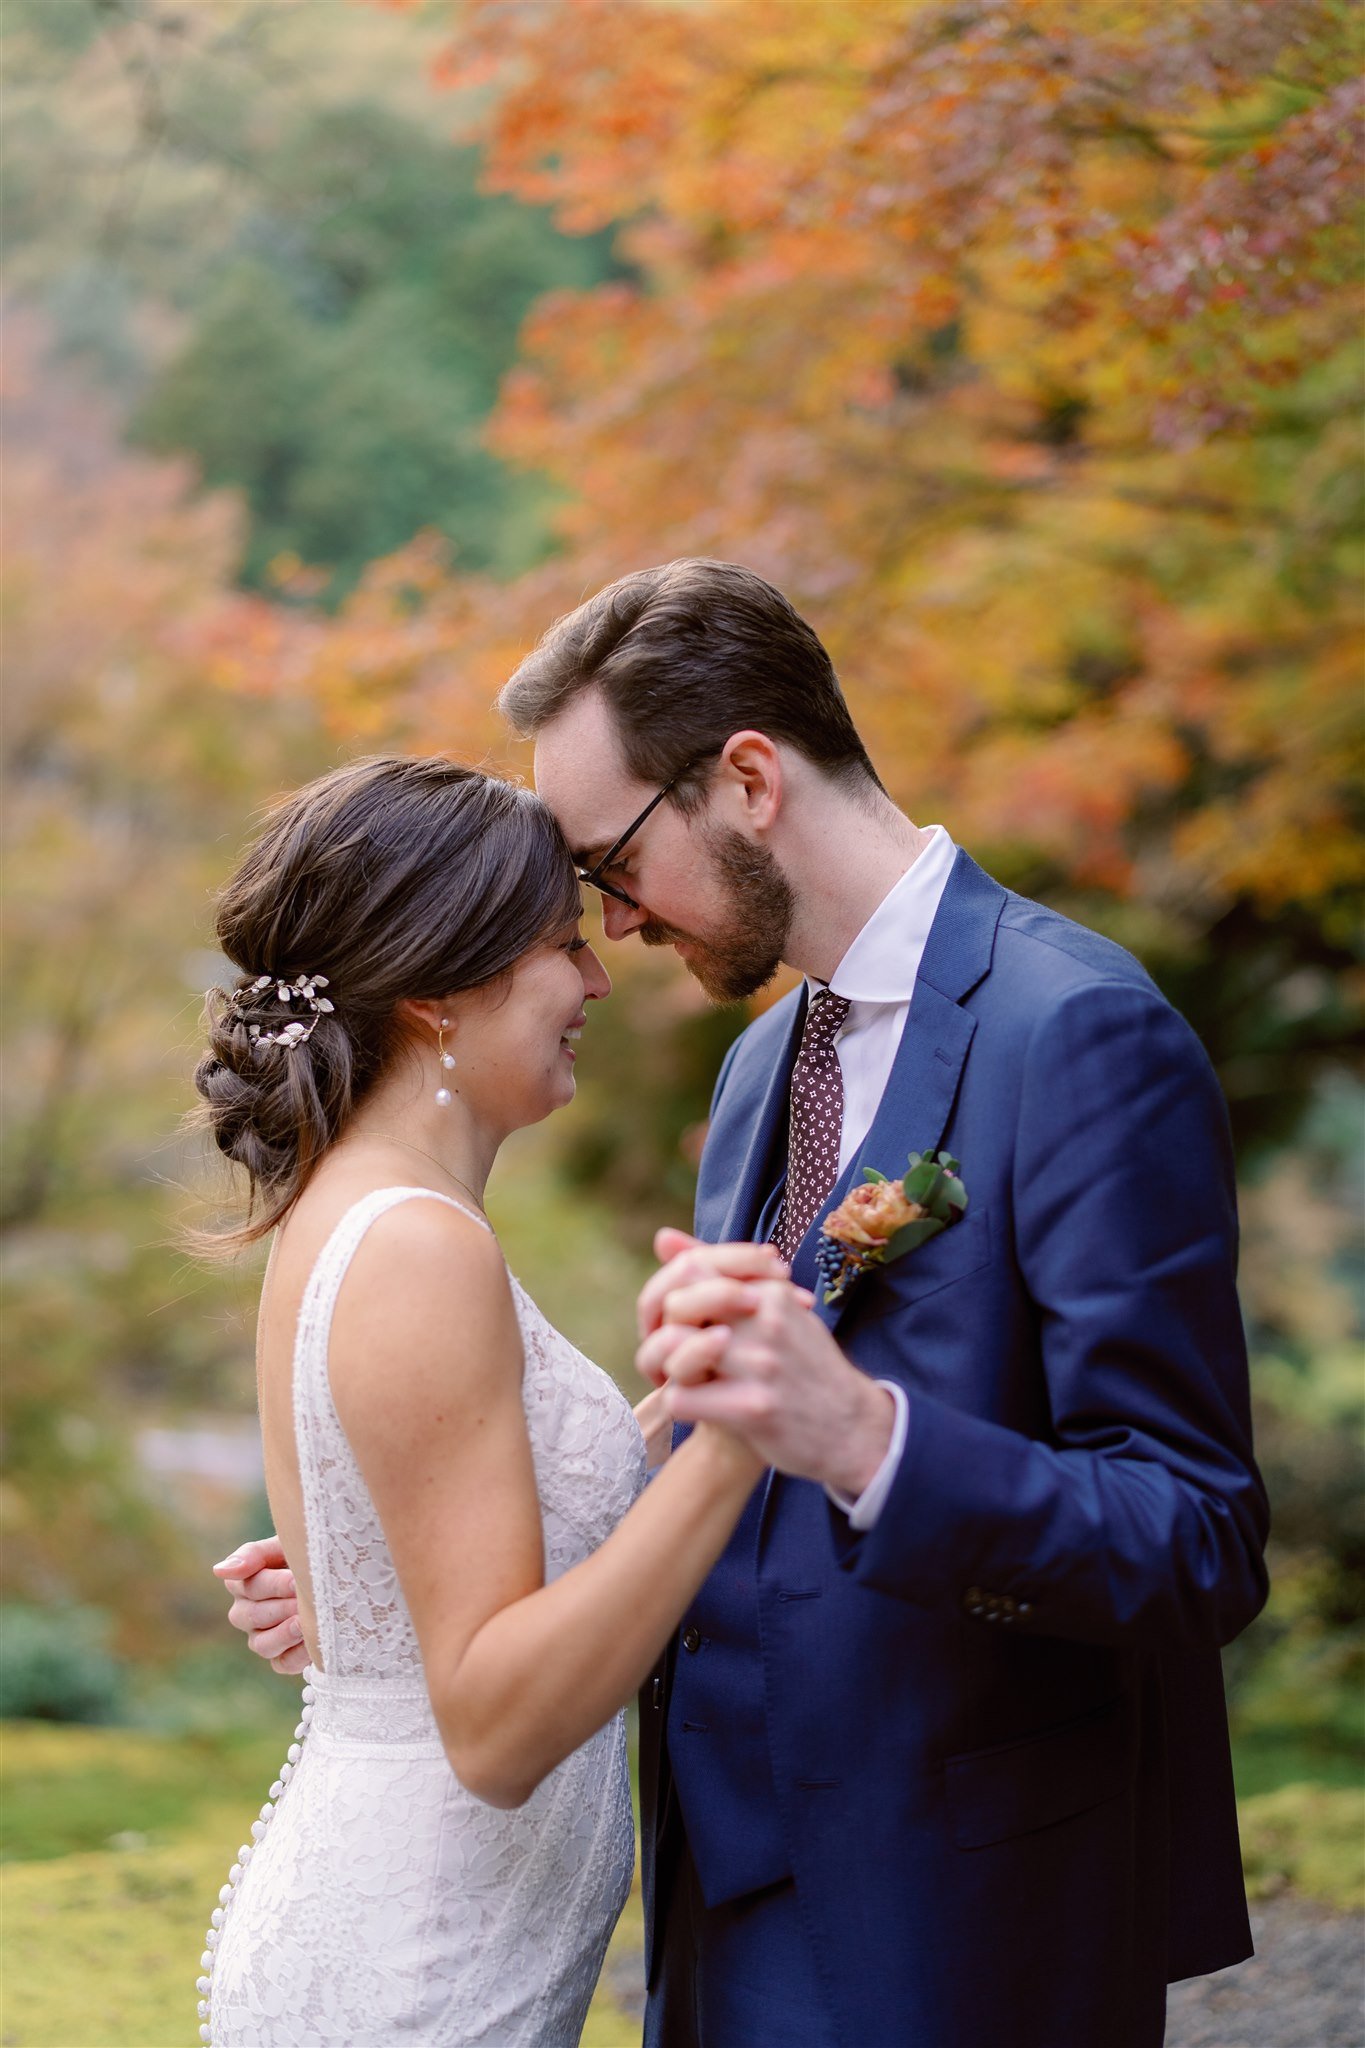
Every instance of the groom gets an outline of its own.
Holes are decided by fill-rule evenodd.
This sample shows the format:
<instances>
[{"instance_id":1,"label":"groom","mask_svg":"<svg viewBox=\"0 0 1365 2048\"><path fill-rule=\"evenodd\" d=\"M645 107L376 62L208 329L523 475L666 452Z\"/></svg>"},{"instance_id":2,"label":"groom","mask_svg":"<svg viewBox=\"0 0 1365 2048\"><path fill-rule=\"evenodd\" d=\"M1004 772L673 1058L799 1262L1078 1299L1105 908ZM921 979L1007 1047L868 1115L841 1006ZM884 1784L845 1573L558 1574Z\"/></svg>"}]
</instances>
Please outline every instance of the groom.
<instances>
[{"instance_id":1,"label":"groom","mask_svg":"<svg viewBox=\"0 0 1365 2048\"><path fill-rule=\"evenodd\" d=\"M1166 1981L1232 1964L1249 1953L1218 1653L1262 1605L1265 1501L1250 1453L1245 1354L1234 1288L1236 1215L1224 1107L1199 1043L1123 950L993 882L939 827L917 828L887 798L851 721L826 650L777 590L736 565L685 560L625 577L554 626L504 689L501 708L536 744L536 780L603 901L607 936L670 946L717 1001L741 1001L787 961L806 979L738 1038L717 1082L692 1238L661 1233L663 1267L643 1296L641 1361L682 1423L715 1416L746 1432L772 1468L643 1698L641 1757L651 2048L1148 2048L1162 2041ZM826 1305L815 1272L820 1220L871 1167L890 1176L939 1146L955 1154L970 1200L963 1220ZM773 1239L817 1309L784 1284L746 1282L725 1246ZM232 1611L265 1655L284 1648L287 1608L242 1597ZM268 1570L247 1596L289 1590Z\"/></svg>"}]
</instances>

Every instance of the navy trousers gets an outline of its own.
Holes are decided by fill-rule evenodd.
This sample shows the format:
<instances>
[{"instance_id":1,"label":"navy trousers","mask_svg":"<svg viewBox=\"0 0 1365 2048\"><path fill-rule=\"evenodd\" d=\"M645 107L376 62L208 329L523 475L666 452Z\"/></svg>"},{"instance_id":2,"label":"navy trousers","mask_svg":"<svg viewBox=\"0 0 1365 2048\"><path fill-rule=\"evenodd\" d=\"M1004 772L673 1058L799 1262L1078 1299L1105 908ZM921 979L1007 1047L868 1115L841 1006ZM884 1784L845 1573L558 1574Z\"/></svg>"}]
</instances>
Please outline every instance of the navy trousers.
<instances>
[{"instance_id":1,"label":"navy trousers","mask_svg":"<svg viewBox=\"0 0 1365 2048\"><path fill-rule=\"evenodd\" d=\"M657 1935L663 1953L646 2011L643 2048L835 2048L808 1943L800 1922L795 1889L790 1879L710 1909L704 1903L684 1833L677 1828L676 1864L662 1893L667 1901Z\"/></svg>"}]
</instances>

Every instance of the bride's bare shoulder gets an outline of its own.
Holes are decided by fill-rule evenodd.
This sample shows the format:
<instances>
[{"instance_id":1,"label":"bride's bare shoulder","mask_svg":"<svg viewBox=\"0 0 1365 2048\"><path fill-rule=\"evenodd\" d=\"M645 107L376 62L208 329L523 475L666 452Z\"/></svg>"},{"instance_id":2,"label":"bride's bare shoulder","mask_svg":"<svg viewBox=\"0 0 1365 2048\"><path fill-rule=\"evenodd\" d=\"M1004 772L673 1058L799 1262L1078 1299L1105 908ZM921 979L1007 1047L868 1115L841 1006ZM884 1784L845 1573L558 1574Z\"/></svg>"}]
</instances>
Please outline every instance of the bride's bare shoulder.
<instances>
[{"instance_id":1,"label":"bride's bare shoulder","mask_svg":"<svg viewBox=\"0 0 1365 2048\"><path fill-rule=\"evenodd\" d=\"M311 1181L276 1234L271 1267L278 1273L308 1273L346 1218L374 1198L402 1190L402 1198L379 1206L357 1243L353 1259L362 1259L367 1246L378 1245L393 1249L411 1245L485 1243L497 1250L490 1224L457 1196L414 1180L327 1161Z\"/></svg>"},{"instance_id":2,"label":"bride's bare shoulder","mask_svg":"<svg viewBox=\"0 0 1365 2048\"><path fill-rule=\"evenodd\" d=\"M339 1285L332 1325L332 1358L344 1357L354 1334L365 1340L378 1324L396 1328L443 1315L478 1318L492 1311L496 1318L511 1305L510 1284L499 1244L489 1225L476 1214L439 1191L408 1182L403 1198L378 1208L354 1246ZM352 1174L332 1174L308 1188L275 1238L262 1305L264 1328L277 1320L286 1328L292 1326L310 1278L347 1216L395 1184Z\"/></svg>"}]
</instances>

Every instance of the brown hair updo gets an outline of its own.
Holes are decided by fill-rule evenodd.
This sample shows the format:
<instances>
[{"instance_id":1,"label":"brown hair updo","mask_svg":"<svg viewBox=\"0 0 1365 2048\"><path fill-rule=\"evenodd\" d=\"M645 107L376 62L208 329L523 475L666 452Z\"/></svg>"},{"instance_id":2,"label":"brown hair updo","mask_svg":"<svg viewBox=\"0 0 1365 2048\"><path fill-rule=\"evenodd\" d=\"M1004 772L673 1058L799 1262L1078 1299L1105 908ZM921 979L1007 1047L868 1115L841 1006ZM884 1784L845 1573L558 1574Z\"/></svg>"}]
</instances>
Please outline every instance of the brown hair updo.
<instances>
[{"instance_id":1,"label":"brown hair updo","mask_svg":"<svg viewBox=\"0 0 1365 2048\"><path fill-rule=\"evenodd\" d=\"M341 767L280 801L218 899L215 935L240 974L236 991L211 990L205 1004L209 1045L193 1077L206 1106L199 1114L221 1151L250 1175L247 1221L210 1241L223 1248L245 1246L271 1231L287 1214L399 1042L395 1010L401 999L437 1000L489 984L580 913L579 887L567 847L549 810L526 788L440 756L368 758ZM313 1018L307 1008L282 1002L274 985L246 995L261 975L288 984L305 975L325 975L333 1005L302 1043L259 1045L250 1034Z\"/></svg>"}]
</instances>

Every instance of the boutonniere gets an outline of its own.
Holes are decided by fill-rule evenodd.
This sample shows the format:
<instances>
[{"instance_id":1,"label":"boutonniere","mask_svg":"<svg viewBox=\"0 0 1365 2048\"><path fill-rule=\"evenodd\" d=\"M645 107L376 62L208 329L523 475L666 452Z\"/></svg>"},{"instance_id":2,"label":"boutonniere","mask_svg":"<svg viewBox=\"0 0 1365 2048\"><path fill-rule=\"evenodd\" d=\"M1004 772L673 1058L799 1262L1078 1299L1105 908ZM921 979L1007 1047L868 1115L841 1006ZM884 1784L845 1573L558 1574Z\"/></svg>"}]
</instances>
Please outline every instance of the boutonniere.
<instances>
[{"instance_id":1,"label":"boutonniere","mask_svg":"<svg viewBox=\"0 0 1365 2048\"><path fill-rule=\"evenodd\" d=\"M817 1264L826 1306L841 1302L854 1281L866 1272L909 1253L963 1216L969 1200L956 1161L946 1152L909 1155L909 1170L901 1180L892 1180L871 1167L864 1170L866 1184L851 1190L825 1220L820 1235Z\"/></svg>"}]
</instances>

